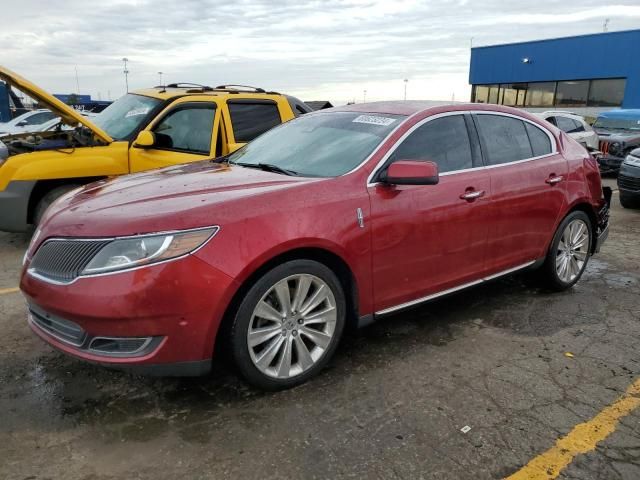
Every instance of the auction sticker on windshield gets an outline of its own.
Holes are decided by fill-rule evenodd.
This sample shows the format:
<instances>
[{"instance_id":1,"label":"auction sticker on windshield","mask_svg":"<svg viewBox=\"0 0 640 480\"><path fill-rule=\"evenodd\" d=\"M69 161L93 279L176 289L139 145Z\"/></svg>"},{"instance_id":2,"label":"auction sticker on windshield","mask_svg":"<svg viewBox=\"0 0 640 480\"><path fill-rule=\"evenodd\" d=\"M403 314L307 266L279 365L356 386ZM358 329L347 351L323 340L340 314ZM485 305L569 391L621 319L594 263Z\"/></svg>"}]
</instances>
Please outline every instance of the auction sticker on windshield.
<instances>
[{"instance_id":1,"label":"auction sticker on windshield","mask_svg":"<svg viewBox=\"0 0 640 480\"><path fill-rule=\"evenodd\" d=\"M377 125L384 126L388 126L397 120L393 118L371 115L360 115L351 122L356 123L361 123Z\"/></svg>"},{"instance_id":2,"label":"auction sticker on windshield","mask_svg":"<svg viewBox=\"0 0 640 480\"><path fill-rule=\"evenodd\" d=\"M125 118L129 118L129 117L141 115L145 115L150 111L149 107L138 107L140 108L133 109L126 113Z\"/></svg>"}]
</instances>

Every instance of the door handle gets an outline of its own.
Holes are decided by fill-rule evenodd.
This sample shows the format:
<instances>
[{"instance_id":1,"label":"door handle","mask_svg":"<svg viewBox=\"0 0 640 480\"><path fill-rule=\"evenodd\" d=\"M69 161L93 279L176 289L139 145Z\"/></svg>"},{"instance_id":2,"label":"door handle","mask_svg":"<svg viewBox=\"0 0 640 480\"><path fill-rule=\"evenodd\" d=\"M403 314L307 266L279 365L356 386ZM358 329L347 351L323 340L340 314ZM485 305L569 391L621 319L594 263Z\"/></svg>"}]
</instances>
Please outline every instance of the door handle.
<instances>
[{"instance_id":1,"label":"door handle","mask_svg":"<svg viewBox=\"0 0 640 480\"><path fill-rule=\"evenodd\" d=\"M564 177L560 175L561 176L557 176L552 174L545 182L550 185L554 185L559 183L563 181Z\"/></svg>"},{"instance_id":2,"label":"door handle","mask_svg":"<svg viewBox=\"0 0 640 480\"><path fill-rule=\"evenodd\" d=\"M464 193L464 194L460 195L460 199L466 200L468 201L472 201L485 195L485 191L481 190L469 190Z\"/></svg>"}]
</instances>

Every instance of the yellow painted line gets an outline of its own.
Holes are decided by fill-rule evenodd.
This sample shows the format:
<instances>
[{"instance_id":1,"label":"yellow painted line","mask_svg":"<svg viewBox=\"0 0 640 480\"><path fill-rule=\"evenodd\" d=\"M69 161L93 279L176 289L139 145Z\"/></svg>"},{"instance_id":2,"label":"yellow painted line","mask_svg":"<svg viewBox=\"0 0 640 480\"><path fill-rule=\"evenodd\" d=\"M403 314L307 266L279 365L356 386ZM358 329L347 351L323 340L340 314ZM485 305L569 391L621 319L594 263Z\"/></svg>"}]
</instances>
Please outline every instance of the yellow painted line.
<instances>
[{"instance_id":1,"label":"yellow painted line","mask_svg":"<svg viewBox=\"0 0 640 480\"><path fill-rule=\"evenodd\" d=\"M19 291L19 288L15 287L16 288L10 288L0 289L0 295L15 293Z\"/></svg>"},{"instance_id":2,"label":"yellow painted line","mask_svg":"<svg viewBox=\"0 0 640 480\"><path fill-rule=\"evenodd\" d=\"M640 379L637 379L618 400L604 409L592 419L575 427L565 436L559 439L553 447L532 460L519 471L510 476L505 480L549 480L557 478L561 471L571 463L575 456L594 450L597 444L614 432L620 419L624 417L640 406Z\"/></svg>"}]
</instances>

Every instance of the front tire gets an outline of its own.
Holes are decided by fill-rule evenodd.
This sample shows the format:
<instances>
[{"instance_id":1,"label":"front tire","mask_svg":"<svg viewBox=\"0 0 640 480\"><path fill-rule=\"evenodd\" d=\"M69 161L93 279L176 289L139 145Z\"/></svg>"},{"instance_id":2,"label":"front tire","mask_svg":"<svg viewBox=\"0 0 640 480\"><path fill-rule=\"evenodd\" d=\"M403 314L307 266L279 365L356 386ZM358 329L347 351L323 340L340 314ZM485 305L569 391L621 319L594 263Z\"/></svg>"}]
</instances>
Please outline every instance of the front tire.
<instances>
[{"instance_id":1,"label":"front tire","mask_svg":"<svg viewBox=\"0 0 640 480\"><path fill-rule=\"evenodd\" d=\"M45 194L36 205L33 214L33 224L37 227L49 206L53 203L60 197L68 192L81 186L77 184L67 184L52 189Z\"/></svg>"},{"instance_id":2,"label":"front tire","mask_svg":"<svg viewBox=\"0 0 640 480\"><path fill-rule=\"evenodd\" d=\"M302 383L314 376L325 366L335 352L344 328L346 315L346 302L343 288L335 273L323 264L310 260L293 260L277 266L262 276L248 291L236 312L230 334L232 356L242 376L251 384L264 390L276 390L289 388Z\"/></svg>"},{"instance_id":3,"label":"front tire","mask_svg":"<svg viewBox=\"0 0 640 480\"><path fill-rule=\"evenodd\" d=\"M543 266L541 272L544 286L556 291L563 291L573 286L581 277L586 267L590 255L593 238L592 226L589 217L583 211L574 211L569 214L560 224L555 234Z\"/></svg>"}]
</instances>

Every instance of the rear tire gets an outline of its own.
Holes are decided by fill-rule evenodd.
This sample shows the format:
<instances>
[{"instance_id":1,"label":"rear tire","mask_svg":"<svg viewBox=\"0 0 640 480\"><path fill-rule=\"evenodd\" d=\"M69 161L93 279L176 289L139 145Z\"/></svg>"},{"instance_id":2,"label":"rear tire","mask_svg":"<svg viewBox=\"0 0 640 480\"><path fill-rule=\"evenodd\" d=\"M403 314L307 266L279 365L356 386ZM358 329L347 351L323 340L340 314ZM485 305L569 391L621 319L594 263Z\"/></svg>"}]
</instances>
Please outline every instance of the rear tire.
<instances>
[{"instance_id":1,"label":"rear tire","mask_svg":"<svg viewBox=\"0 0 640 480\"><path fill-rule=\"evenodd\" d=\"M277 266L263 275L249 290L241 301L234 317L230 332L231 355L242 376L251 384L264 390L277 390L289 388L301 384L321 371L334 354L344 329L346 314L346 299L341 283L333 271L323 264L310 260L293 260Z\"/></svg>"},{"instance_id":2,"label":"rear tire","mask_svg":"<svg viewBox=\"0 0 640 480\"><path fill-rule=\"evenodd\" d=\"M60 197L68 192L81 186L77 184L67 184L52 189L45 194L36 205L33 216L33 224L37 227L49 206L53 203Z\"/></svg>"},{"instance_id":3,"label":"rear tire","mask_svg":"<svg viewBox=\"0 0 640 480\"><path fill-rule=\"evenodd\" d=\"M556 291L562 291L572 287L581 277L589 260L593 238L593 232L591 222L587 214L581 211L575 211L568 214L560 224L554 236L544 263L539 272L543 287Z\"/></svg>"}]
</instances>

